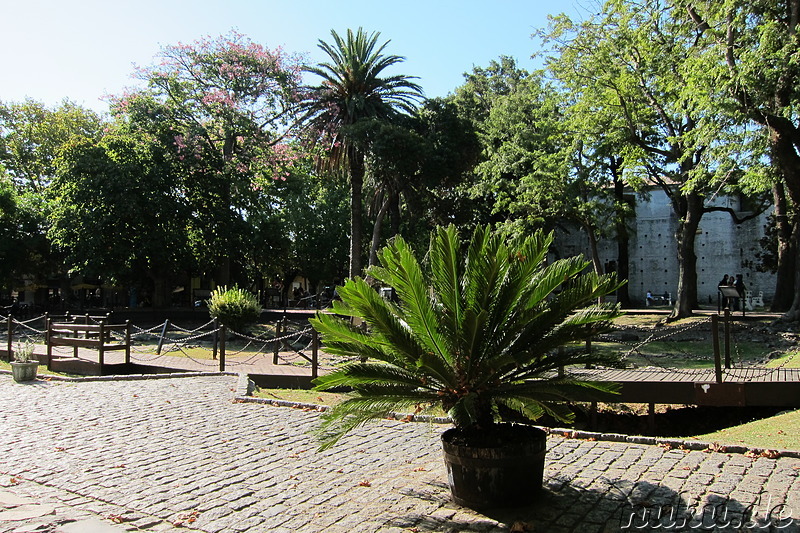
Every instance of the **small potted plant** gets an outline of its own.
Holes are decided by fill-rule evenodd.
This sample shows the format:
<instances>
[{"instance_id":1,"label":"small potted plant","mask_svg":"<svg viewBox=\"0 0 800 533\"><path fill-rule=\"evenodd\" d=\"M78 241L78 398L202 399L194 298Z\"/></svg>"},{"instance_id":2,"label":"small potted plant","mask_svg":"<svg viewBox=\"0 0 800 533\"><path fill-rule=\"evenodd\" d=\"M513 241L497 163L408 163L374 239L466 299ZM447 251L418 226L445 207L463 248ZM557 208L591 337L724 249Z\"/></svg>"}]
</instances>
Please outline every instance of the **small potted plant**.
<instances>
[{"instance_id":1,"label":"small potted plant","mask_svg":"<svg viewBox=\"0 0 800 533\"><path fill-rule=\"evenodd\" d=\"M409 407L418 413L431 406L440 406L450 417L455 427L442 433L445 461L454 501L476 509L529 503L542 485L547 433L529 423L545 414L566 422L574 416L566 401L609 400L616 387L612 384L583 381L569 374L569 366L610 363L601 355L565 345L576 344L611 328L611 320L620 314L618 305L598 302L621 285L614 276L587 272L588 262L578 257L547 262L552 235L539 232L508 244L488 227L478 227L465 247L453 226L434 230L424 268L403 238L395 238L379 253L380 265L366 272L381 285L394 288L397 299L384 299L360 277L337 289L342 301L334 301L332 314L318 313L312 324L322 334L326 352L352 357L354 361L314 381L317 390L347 387L353 395L324 414L317 432L323 449L334 444L344 433L369 421ZM367 330L352 324L348 317L358 317L367 323Z\"/></svg>"},{"instance_id":2,"label":"small potted plant","mask_svg":"<svg viewBox=\"0 0 800 533\"><path fill-rule=\"evenodd\" d=\"M13 379L17 382L31 381L36 379L39 362L33 355L34 345L30 343L23 345L19 345L14 352L14 358L11 362L12 372Z\"/></svg>"}]
</instances>

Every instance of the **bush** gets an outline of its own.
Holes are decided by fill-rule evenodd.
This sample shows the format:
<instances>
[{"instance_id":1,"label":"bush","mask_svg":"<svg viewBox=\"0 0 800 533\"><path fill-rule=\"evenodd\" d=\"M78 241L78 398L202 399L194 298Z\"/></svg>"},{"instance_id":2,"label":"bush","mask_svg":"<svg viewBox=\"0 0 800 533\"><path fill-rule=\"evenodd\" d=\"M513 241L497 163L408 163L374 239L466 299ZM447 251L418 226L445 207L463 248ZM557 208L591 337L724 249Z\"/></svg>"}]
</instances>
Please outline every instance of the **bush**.
<instances>
[{"instance_id":1,"label":"bush","mask_svg":"<svg viewBox=\"0 0 800 533\"><path fill-rule=\"evenodd\" d=\"M256 295L235 286L230 289L224 286L213 291L208 301L208 306L211 317L216 319L230 330L241 332L243 327L257 321L260 316L261 308Z\"/></svg>"}]
</instances>

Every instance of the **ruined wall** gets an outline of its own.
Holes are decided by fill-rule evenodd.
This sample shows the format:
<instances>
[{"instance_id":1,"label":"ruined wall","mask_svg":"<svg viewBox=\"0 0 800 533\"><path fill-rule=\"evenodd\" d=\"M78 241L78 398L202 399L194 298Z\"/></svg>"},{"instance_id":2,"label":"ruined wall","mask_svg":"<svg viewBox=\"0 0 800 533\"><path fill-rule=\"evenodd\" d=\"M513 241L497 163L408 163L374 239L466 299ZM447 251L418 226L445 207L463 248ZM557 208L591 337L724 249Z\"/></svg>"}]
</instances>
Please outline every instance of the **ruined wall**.
<instances>
[{"instance_id":1,"label":"ruined wall","mask_svg":"<svg viewBox=\"0 0 800 533\"><path fill-rule=\"evenodd\" d=\"M724 275L743 274L746 287L756 295L762 291L766 305L774 296L775 274L758 272L753 267L766 222L766 214L737 225L728 213L712 212L703 215L695 244L695 252L697 256L698 296L700 305L717 305L717 285ZM629 243L630 263L629 292L631 299L644 305L646 292L650 289L656 296L669 292L674 299L677 292L678 276L677 247L675 237L678 223L665 193L654 189L648 198L636 197L636 219ZM554 248L559 256L567 256L581 253L589 257L588 236L580 228L557 232ZM604 264L612 267L617 257L616 241L607 238L599 243L599 255ZM738 211L740 206L738 197L720 197L714 201L715 205L726 206Z\"/></svg>"}]
</instances>

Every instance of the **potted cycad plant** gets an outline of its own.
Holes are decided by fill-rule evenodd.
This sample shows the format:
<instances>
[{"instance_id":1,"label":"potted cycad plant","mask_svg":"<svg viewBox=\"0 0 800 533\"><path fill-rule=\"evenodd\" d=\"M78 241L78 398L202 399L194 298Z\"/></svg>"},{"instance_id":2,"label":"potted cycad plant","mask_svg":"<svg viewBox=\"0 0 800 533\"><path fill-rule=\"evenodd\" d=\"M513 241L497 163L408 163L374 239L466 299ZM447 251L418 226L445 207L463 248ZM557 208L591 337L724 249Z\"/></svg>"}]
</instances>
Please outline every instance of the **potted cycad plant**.
<instances>
[{"instance_id":1,"label":"potted cycad plant","mask_svg":"<svg viewBox=\"0 0 800 533\"><path fill-rule=\"evenodd\" d=\"M369 276L396 291L396 303L383 298L367 283L356 277L337 290L342 300L333 303L333 314L318 313L312 324L322 334L326 352L360 358L314 381L316 390L348 387L353 395L324 414L317 432L323 449L334 444L344 433L366 422L409 407L417 411L437 404L449 414L454 426L441 435L452 494L457 503L475 508L528 503L542 484L547 433L529 424L546 413L564 422L574 415L564 402L609 399L614 385L582 381L561 370L569 366L604 362L602 356L577 349L560 349L610 329L610 320L619 315L618 305L597 302L620 285L614 276L585 272L588 263L580 257L546 262L552 234L539 233L508 243L485 227L478 227L465 246L453 226L434 230L424 268L403 238L396 238L379 253L380 266L368 269ZM367 323L367 329L353 326L346 317L358 317Z\"/></svg>"},{"instance_id":2,"label":"potted cycad plant","mask_svg":"<svg viewBox=\"0 0 800 533\"><path fill-rule=\"evenodd\" d=\"M13 379L17 382L31 381L36 379L37 375L39 361L34 356L34 346L29 342L24 345L19 345L14 352L14 358L11 362L12 373Z\"/></svg>"}]
</instances>

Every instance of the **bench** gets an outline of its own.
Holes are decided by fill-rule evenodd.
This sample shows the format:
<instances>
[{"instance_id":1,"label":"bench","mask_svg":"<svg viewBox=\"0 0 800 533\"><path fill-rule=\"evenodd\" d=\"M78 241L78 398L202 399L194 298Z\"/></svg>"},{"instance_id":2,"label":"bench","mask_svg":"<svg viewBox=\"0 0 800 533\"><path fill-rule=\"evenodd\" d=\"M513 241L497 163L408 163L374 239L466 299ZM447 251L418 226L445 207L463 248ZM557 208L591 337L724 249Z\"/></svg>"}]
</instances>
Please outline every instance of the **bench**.
<instances>
[{"instance_id":1,"label":"bench","mask_svg":"<svg viewBox=\"0 0 800 533\"><path fill-rule=\"evenodd\" d=\"M77 359L79 347L97 350L99 355L99 365L102 374L105 352L117 350L125 350L125 364L130 363L130 342L131 326L129 320L122 324L106 324L103 320L96 324L80 324L72 322L58 322L48 319L46 333L47 357L47 368L52 370L52 348L56 346L73 346L73 356ZM124 332L124 341L115 341L112 337L112 332Z\"/></svg>"},{"instance_id":2,"label":"bench","mask_svg":"<svg viewBox=\"0 0 800 533\"><path fill-rule=\"evenodd\" d=\"M763 295L763 291L759 291L758 296L753 296L753 291L746 291L744 300L747 310L751 311L758 307L764 307Z\"/></svg>"},{"instance_id":3,"label":"bench","mask_svg":"<svg viewBox=\"0 0 800 533\"><path fill-rule=\"evenodd\" d=\"M672 306L673 304L671 293L665 293L661 295L650 295L646 297L646 307L657 306Z\"/></svg>"}]
</instances>

